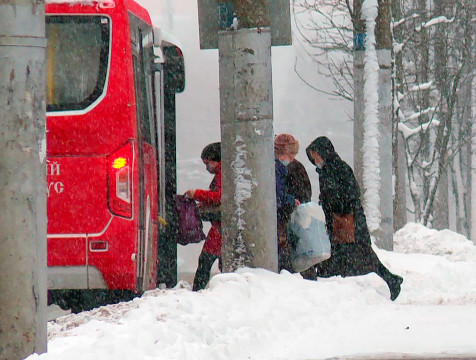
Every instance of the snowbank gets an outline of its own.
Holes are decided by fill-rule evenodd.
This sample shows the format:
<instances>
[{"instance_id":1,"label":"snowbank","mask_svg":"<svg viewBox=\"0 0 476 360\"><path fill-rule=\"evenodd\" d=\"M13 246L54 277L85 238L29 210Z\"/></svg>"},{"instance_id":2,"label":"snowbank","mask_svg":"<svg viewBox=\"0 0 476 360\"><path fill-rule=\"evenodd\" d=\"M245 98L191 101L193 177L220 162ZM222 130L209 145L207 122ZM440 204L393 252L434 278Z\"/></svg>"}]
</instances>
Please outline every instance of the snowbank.
<instances>
[{"instance_id":1,"label":"snowbank","mask_svg":"<svg viewBox=\"0 0 476 360\"><path fill-rule=\"evenodd\" d=\"M100 359L105 360L136 359L182 359L203 360L218 359L229 360L324 359L333 357L372 356L379 359L379 354L445 354L449 357L476 352L476 257L468 255L464 261L462 253L474 254L474 247L460 236L449 231L434 231L417 224L409 224L395 235L399 252L390 252L376 249L379 256L390 269L404 278L401 294L395 302L391 302L386 284L375 274L348 278L336 277L314 281L303 280L299 274L291 274L285 271L279 274L259 269L241 269L235 273L217 275L212 278L208 288L199 292L191 292L188 282L180 282L175 289L150 291L133 301L105 307L75 315L64 316L48 324L49 341L47 354L29 356L28 360Z\"/></svg>"},{"instance_id":2,"label":"snowbank","mask_svg":"<svg viewBox=\"0 0 476 360\"><path fill-rule=\"evenodd\" d=\"M442 256L453 261L476 261L476 246L464 236L446 229L441 231L430 229L420 224L414 223L408 223L405 227L395 233L394 238L394 250L403 253L428 254Z\"/></svg>"}]
</instances>

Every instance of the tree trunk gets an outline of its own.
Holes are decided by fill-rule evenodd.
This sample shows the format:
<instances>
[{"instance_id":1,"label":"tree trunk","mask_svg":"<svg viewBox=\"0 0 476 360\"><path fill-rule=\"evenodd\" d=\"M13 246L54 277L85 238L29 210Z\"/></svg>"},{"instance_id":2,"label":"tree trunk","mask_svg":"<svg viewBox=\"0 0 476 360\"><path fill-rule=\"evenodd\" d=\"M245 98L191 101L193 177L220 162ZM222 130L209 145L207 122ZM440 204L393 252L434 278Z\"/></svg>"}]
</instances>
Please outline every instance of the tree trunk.
<instances>
[{"instance_id":1,"label":"tree trunk","mask_svg":"<svg viewBox=\"0 0 476 360\"><path fill-rule=\"evenodd\" d=\"M437 24L436 29L434 49L435 57L435 80L437 88L442 92L444 88L448 86L449 76L447 72L448 52L446 41L448 37L447 24ZM448 170L445 168L442 173L440 180L437 186L437 192L433 214L433 218L432 223L434 228L439 230L444 229L449 227L449 216L448 193L449 186L448 175ZM435 0L435 11L434 16L437 17L447 15L452 12L447 0ZM439 106L438 118L442 118L453 115L444 113L446 106Z\"/></svg>"},{"instance_id":2,"label":"tree trunk","mask_svg":"<svg viewBox=\"0 0 476 360\"><path fill-rule=\"evenodd\" d=\"M392 36L390 22L391 24L391 8L389 0L378 0L378 15L376 19L376 26L375 30L376 40L376 48L379 66L378 95L379 141L380 173L380 181L381 183L379 196L380 200L379 208L381 216L378 245L387 250L393 250L393 208L392 147L393 118L392 109Z\"/></svg>"},{"instance_id":3,"label":"tree trunk","mask_svg":"<svg viewBox=\"0 0 476 360\"><path fill-rule=\"evenodd\" d=\"M433 228L439 230L448 229L449 227L448 204L449 200L448 193L449 185L448 174L448 170L445 168L442 173L437 186L438 187L434 205L432 225Z\"/></svg>"},{"instance_id":4,"label":"tree trunk","mask_svg":"<svg viewBox=\"0 0 476 360\"><path fill-rule=\"evenodd\" d=\"M354 29L354 42L353 65L354 97L354 167L354 173L364 196L363 181L363 153L362 149L363 145L363 136L364 132L363 128L364 118L364 72L364 49L361 42L365 33L365 23L361 17L361 9L362 5L361 0L354 0L354 7L352 20Z\"/></svg>"},{"instance_id":5,"label":"tree trunk","mask_svg":"<svg viewBox=\"0 0 476 360\"><path fill-rule=\"evenodd\" d=\"M416 61L417 65L416 84L424 84L429 82L430 76L430 44L429 30L426 28L422 28L420 32L418 52ZM422 131L420 134L420 145L421 149L420 156L420 164L431 164L430 149L430 131ZM424 207L430 195L430 185L433 175L429 176L426 165L424 165L420 172L423 183L423 191L421 196L423 203L422 209ZM417 103L418 107L414 110L419 111L429 108L430 104L430 99L429 90L424 89L419 91L419 100ZM429 20L430 16L428 15L427 4L427 0L418 0L418 12L423 23ZM429 122L429 117L426 113L419 117L419 124L425 124ZM422 214L416 214L417 218L421 218Z\"/></svg>"},{"instance_id":6,"label":"tree trunk","mask_svg":"<svg viewBox=\"0 0 476 360\"><path fill-rule=\"evenodd\" d=\"M464 14L465 23L464 28L464 48L468 49L465 53L466 64L464 65L460 91L458 97L458 122L460 126L459 138L463 143L460 156L460 168L464 191L463 196L463 206L464 216L461 216L458 223L461 228L456 230L471 239L473 225L471 220L473 215L472 206L472 172L472 163L473 151L472 147L473 117L472 106L474 71L474 60L475 52L474 48L473 31L476 26L472 24L471 20L476 13L476 7L471 7L473 1L469 0L465 0L463 3L466 10ZM473 8L474 15L470 10Z\"/></svg>"},{"instance_id":7,"label":"tree trunk","mask_svg":"<svg viewBox=\"0 0 476 360\"><path fill-rule=\"evenodd\" d=\"M393 97L393 104L398 104L393 110L393 123L392 142L393 162L393 178L395 179L394 188L393 211L393 228L394 232L403 227L407 222L406 186L405 177L405 171L406 165L405 156L404 141L403 137L398 129L399 117L403 116L398 94L404 94L403 86L404 76L403 61L403 48L394 54L394 83L392 95ZM392 9L393 17L395 22L402 19L402 12L400 0L392 0ZM395 42L400 44L404 42L402 27L397 25L393 33Z\"/></svg>"}]
</instances>

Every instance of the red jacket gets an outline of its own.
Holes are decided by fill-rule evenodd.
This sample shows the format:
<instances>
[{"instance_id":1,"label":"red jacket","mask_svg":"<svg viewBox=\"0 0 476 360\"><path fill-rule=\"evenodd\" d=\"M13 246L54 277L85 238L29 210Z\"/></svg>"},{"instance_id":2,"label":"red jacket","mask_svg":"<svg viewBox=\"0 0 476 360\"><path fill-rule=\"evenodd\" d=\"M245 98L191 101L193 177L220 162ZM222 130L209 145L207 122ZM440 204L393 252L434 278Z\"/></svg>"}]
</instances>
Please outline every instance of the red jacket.
<instances>
[{"instance_id":1,"label":"red jacket","mask_svg":"<svg viewBox=\"0 0 476 360\"><path fill-rule=\"evenodd\" d=\"M221 203L222 181L221 162L215 171L215 175L209 187L209 190L205 190L197 189L195 192L194 199L206 206L219 206ZM202 251L214 255L221 256L221 250L222 242L220 230L221 226L221 222L217 221L211 223L212 225L207 235L207 238L203 247Z\"/></svg>"}]
</instances>

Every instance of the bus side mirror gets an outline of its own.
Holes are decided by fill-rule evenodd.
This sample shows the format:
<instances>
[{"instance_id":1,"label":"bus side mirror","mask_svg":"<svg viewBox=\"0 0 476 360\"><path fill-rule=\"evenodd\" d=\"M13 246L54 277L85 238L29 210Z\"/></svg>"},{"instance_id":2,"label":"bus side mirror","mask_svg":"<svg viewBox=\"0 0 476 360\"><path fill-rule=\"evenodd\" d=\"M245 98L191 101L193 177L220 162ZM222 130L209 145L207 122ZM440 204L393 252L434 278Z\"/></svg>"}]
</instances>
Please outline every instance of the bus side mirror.
<instances>
[{"instance_id":1,"label":"bus side mirror","mask_svg":"<svg viewBox=\"0 0 476 360\"><path fill-rule=\"evenodd\" d=\"M176 93L184 91L185 85L185 68L183 55L179 47L173 46L167 46L162 49L164 56L165 60L164 64L165 76L165 87L166 91L171 91Z\"/></svg>"}]
</instances>

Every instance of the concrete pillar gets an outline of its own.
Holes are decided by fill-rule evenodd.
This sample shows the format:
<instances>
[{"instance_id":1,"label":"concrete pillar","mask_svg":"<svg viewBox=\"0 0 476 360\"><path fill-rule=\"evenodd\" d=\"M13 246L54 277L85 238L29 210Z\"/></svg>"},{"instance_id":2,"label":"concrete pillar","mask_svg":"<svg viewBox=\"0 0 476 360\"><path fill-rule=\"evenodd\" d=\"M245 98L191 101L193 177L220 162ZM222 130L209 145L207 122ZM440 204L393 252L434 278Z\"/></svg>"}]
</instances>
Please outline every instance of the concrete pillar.
<instances>
[{"instance_id":1,"label":"concrete pillar","mask_svg":"<svg viewBox=\"0 0 476 360\"><path fill-rule=\"evenodd\" d=\"M276 193L273 136L272 68L271 63L271 36L269 27L259 29L255 28L219 32L220 104L221 113L222 169L223 180L222 197L223 266L225 271L233 271L242 266L258 267L274 271L278 270L277 249Z\"/></svg>"},{"instance_id":2,"label":"concrete pillar","mask_svg":"<svg viewBox=\"0 0 476 360\"><path fill-rule=\"evenodd\" d=\"M43 1L14 0L0 2L0 183L0 360L15 360L22 359L35 352L41 353L46 351L46 222L46 167L45 112L45 21Z\"/></svg>"}]
</instances>

